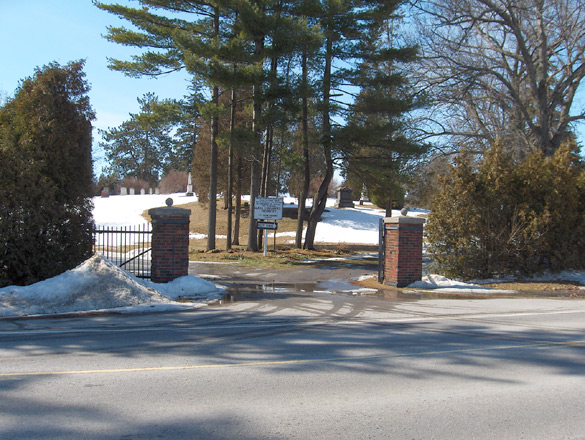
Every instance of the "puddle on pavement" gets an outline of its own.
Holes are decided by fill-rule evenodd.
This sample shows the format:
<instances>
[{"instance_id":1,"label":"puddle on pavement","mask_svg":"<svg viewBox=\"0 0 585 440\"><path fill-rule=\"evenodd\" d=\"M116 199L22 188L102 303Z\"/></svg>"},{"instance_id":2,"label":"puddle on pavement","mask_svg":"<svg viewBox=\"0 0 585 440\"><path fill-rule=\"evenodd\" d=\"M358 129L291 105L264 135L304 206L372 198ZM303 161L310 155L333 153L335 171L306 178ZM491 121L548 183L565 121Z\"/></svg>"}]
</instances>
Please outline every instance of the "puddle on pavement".
<instances>
[{"instance_id":1,"label":"puddle on pavement","mask_svg":"<svg viewBox=\"0 0 585 440\"><path fill-rule=\"evenodd\" d=\"M356 286L345 280L328 280L319 282L291 283L276 282L264 283L235 283L231 285L225 285L227 293L222 296L218 303L221 304L271 299L275 299L279 297L308 296L339 294L354 296L364 296L395 300L418 300L423 298L420 294L410 293L406 293L396 290L382 290L362 288Z\"/></svg>"}]
</instances>

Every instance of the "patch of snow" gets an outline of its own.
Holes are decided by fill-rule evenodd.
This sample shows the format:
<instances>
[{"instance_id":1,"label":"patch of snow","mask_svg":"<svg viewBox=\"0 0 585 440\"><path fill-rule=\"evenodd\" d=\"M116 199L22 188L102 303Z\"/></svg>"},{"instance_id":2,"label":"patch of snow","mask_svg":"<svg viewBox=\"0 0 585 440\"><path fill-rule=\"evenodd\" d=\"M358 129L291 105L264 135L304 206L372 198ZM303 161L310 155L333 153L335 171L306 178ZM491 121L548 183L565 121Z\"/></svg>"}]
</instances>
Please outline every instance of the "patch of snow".
<instances>
[{"instance_id":1,"label":"patch of snow","mask_svg":"<svg viewBox=\"0 0 585 440\"><path fill-rule=\"evenodd\" d=\"M582 271L564 271L556 274L546 273L539 276L531 277L529 281L537 282L560 281L577 282L577 283L585 285L585 271L581 270Z\"/></svg>"},{"instance_id":2,"label":"patch of snow","mask_svg":"<svg viewBox=\"0 0 585 440\"><path fill-rule=\"evenodd\" d=\"M219 299L224 292L223 290L211 282L191 275L187 275L176 279L164 284L159 284L149 281L145 281L145 285L155 289L166 297L172 300L182 299L195 300L206 300Z\"/></svg>"},{"instance_id":3,"label":"patch of snow","mask_svg":"<svg viewBox=\"0 0 585 440\"><path fill-rule=\"evenodd\" d=\"M409 288L423 290L431 289L447 293L464 293L482 291L494 293L514 293L514 290L506 290L494 289L487 287L458 281L449 279L441 275L433 274L428 274L430 275L423 276L421 281L417 281L407 286Z\"/></svg>"},{"instance_id":4,"label":"patch of snow","mask_svg":"<svg viewBox=\"0 0 585 440\"><path fill-rule=\"evenodd\" d=\"M195 233L194 234L193 232L189 234L189 239L205 239L207 238L207 234Z\"/></svg>"},{"instance_id":5,"label":"patch of snow","mask_svg":"<svg viewBox=\"0 0 585 440\"><path fill-rule=\"evenodd\" d=\"M189 309L200 307L205 304L183 303L174 302L167 295L173 298L180 297L182 293L194 298L202 300L216 297L220 291L217 287L212 289L208 282L191 277L166 285L151 283L146 284L113 264L101 256L96 254L75 268L57 276L29 286L10 286L0 289L0 317L42 315L73 313L91 311L112 311L130 313L143 311ZM167 292L165 296L161 291Z\"/></svg>"},{"instance_id":6,"label":"patch of snow","mask_svg":"<svg viewBox=\"0 0 585 440\"><path fill-rule=\"evenodd\" d=\"M374 295L378 293L378 290L375 289L363 288L361 289L360 289L352 291L352 295L355 296Z\"/></svg>"},{"instance_id":7,"label":"patch of snow","mask_svg":"<svg viewBox=\"0 0 585 440\"><path fill-rule=\"evenodd\" d=\"M379 241L379 226L380 218L385 218L386 211L376 207L372 204L366 204L362 205L356 204L354 208L334 208L337 199L329 198L327 202L327 208L322 217L322 221L318 223L315 236L315 243L343 243L377 245ZM412 217L418 217L427 214L427 211L421 210L410 210L408 216ZM391 215L396 216L400 215L399 210L393 210Z\"/></svg>"}]
</instances>

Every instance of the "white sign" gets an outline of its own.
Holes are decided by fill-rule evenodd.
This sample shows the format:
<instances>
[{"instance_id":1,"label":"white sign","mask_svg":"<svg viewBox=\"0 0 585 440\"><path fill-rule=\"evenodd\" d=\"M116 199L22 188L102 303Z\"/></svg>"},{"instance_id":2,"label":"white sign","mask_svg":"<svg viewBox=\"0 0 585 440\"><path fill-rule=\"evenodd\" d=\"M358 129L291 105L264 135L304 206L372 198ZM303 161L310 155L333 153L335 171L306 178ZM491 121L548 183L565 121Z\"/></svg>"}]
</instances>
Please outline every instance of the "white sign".
<instances>
[{"instance_id":1,"label":"white sign","mask_svg":"<svg viewBox=\"0 0 585 440\"><path fill-rule=\"evenodd\" d=\"M256 197L254 207L254 219L271 220L281 220L283 211L283 199L274 197L266 198L268 197Z\"/></svg>"}]
</instances>

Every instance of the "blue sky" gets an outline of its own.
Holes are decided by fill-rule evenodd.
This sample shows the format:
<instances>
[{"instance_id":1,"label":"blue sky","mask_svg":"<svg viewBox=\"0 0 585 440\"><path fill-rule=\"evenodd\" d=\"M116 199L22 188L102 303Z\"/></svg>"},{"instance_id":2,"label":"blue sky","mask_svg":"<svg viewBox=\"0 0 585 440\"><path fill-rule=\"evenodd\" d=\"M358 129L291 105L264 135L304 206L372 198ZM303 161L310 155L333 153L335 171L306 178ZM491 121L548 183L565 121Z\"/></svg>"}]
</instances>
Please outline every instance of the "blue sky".
<instances>
[{"instance_id":1,"label":"blue sky","mask_svg":"<svg viewBox=\"0 0 585 440\"><path fill-rule=\"evenodd\" d=\"M107 25L119 25L123 23L112 15L95 7L90 0L0 0L0 61L0 95L12 96L20 80L32 76L36 67L41 67L53 61L63 64L80 59L86 59L85 71L87 79L91 86L90 100L98 118L94 124L94 158L99 172L102 163L97 146L97 128L104 129L117 126L128 118L128 113L138 111L137 98L148 92L154 92L161 98L182 98L186 93L188 76L182 73L168 75L157 79L136 79L125 77L122 73L109 70L107 66L107 57L127 59L137 50L111 43L103 38ZM131 3L124 0L117 0L116 3Z\"/></svg>"},{"instance_id":2,"label":"blue sky","mask_svg":"<svg viewBox=\"0 0 585 440\"><path fill-rule=\"evenodd\" d=\"M55 61L64 64L74 60L86 59L85 73L91 86L90 99L97 116L94 126L94 157L98 173L103 165L102 155L97 147L99 139L97 130L117 126L127 119L130 112L138 112L137 98L148 92L154 92L161 98L181 98L186 94L188 76L182 72L155 79L136 79L125 77L122 73L109 70L107 66L107 57L129 59L132 54L140 53L135 49L128 48L109 42L102 37L108 25L116 26L125 24L114 16L95 7L91 0L0 0L0 87L0 96L12 96L20 80L34 75L34 69ZM585 98L582 92L575 103L575 109L581 109L585 104ZM581 144L585 138L585 124L581 124L578 131ZM116 3L138 5L128 0L111 0Z\"/></svg>"}]
</instances>

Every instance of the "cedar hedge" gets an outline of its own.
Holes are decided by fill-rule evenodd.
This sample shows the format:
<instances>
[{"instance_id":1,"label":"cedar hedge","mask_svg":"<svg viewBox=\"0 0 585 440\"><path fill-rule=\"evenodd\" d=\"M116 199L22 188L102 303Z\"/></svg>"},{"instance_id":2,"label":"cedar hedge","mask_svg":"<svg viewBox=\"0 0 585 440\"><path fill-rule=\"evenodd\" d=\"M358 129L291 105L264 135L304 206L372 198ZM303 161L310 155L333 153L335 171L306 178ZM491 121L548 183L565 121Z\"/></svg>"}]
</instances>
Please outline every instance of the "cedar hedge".
<instances>
[{"instance_id":1,"label":"cedar hedge","mask_svg":"<svg viewBox=\"0 0 585 440\"><path fill-rule=\"evenodd\" d=\"M426 230L429 252L435 263L433 269L448 276L466 279L490 277L504 275L530 275L545 272L585 268L585 171L575 141L568 141L549 158L538 151L530 154L516 164L499 144L494 145L477 167L472 166L471 158L462 154L456 159L447 176L442 179L439 192L434 201Z\"/></svg>"},{"instance_id":2,"label":"cedar hedge","mask_svg":"<svg viewBox=\"0 0 585 440\"><path fill-rule=\"evenodd\" d=\"M59 274L74 267L91 255L92 241L92 207L90 198L92 194L92 162L91 155L92 133L91 121L94 117L87 95L89 89L83 71L84 61L77 61L62 67L56 63L37 69L34 76L23 81L13 98L0 108L0 287L8 285L27 285Z\"/></svg>"}]
</instances>

